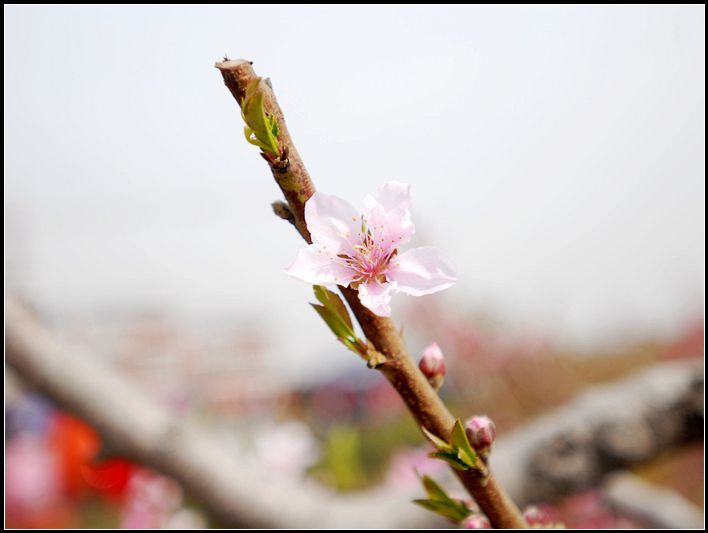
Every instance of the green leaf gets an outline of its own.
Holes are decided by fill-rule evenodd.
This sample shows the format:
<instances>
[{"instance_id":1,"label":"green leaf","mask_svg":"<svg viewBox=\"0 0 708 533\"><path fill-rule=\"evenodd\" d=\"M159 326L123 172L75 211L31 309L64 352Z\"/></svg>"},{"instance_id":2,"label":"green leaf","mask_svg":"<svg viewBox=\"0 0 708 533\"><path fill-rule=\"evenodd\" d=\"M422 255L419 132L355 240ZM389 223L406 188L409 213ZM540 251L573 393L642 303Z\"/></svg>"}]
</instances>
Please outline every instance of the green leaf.
<instances>
[{"instance_id":1,"label":"green leaf","mask_svg":"<svg viewBox=\"0 0 708 533\"><path fill-rule=\"evenodd\" d=\"M461 522L471 513L464 502L460 500L451 498L441 486L430 477L426 475L419 476L428 497L428 499L415 500L414 503L439 514L456 522Z\"/></svg>"},{"instance_id":2,"label":"green leaf","mask_svg":"<svg viewBox=\"0 0 708 533\"><path fill-rule=\"evenodd\" d=\"M472 456L467 452L461 448L457 448L457 456L461 462L462 462L470 468L475 468L477 464L476 455Z\"/></svg>"},{"instance_id":3,"label":"green leaf","mask_svg":"<svg viewBox=\"0 0 708 533\"><path fill-rule=\"evenodd\" d=\"M338 295L324 287L319 285L314 285L313 288L315 296L319 302L331 311L335 312L345 323L348 326L349 330L353 332L353 325L349 313L342 300Z\"/></svg>"},{"instance_id":4,"label":"green leaf","mask_svg":"<svg viewBox=\"0 0 708 533\"><path fill-rule=\"evenodd\" d=\"M475 451L470 444L461 421L457 418L451 434L451 444L457 451L458 458L471 468L476 467L478 459Z\"/></svg>"},{"instance_id":5,"label":"green leaf","mask_svg":"<svg viewBox=\"0 0 708 533\"><path fill-rule=\"evenodd\" d=\"M448 463L454 468L458 470L465 470L476 469L483 475L487 475L488 472L484 463L480 460L476 452L469 442L461 421L457 419L454 424L449 443L434 435L423 427L422 429L425 435L431 440L438 450L428 456L440 459Z\"/></svg>"},{"instance_id":6,"label":"green leaf","mask_svg":"<svg viewBox=\"0 0 708 533\"><path fill-rule=\"evenodd\" d=\"M337 338L341 342L349 349L354 352L365 358L367 357L367 352L366 345L357 338L350 321L344 318L337 309L337 305L329 302L326 298L329 306L317 304L310 304L317 312ZM340 299L339 303L343 306Z\"/></svg>"},{"instance_id":7,"label":"green leaf","mask_svg":"<svg viewBox=\"0 0 708 533\"><path fill-rule=\"evenodd\" d=\"M361 341L355 337L351 338L338 338L347 348L361 356L365 358L366 356L366 349L363 345Z\"/></svg>"},{"instance_id":8,"label":"green leaf","mask_svg":"<svg viewBox=\"0 0 708 533\"><path fill-rule=\"evenodd\" d=\"M462 503L454 500L447 501L443 501L427 499L417 499L412 502L424 508L434 512L455 522L460 522L469 516L470 512Z\"/></svg>"},{"instance_id":9,"label":"green leaf","mask_svg":"<svg viewBox=\"0 0 708 533\"><path fill-rule=\"evenodd\" d=\"M268 117L271 133L276 139L278 136L279 130L278 126L277 121L274 116L270 115Z\"/></svg>"},{"instance_id":10,"label":"green leaf","mask_svg":"<svg viewBox=\"0 0 708 533\"><path fill-rule=\"evenodd\" d=\"M253 135L253 130L246 125L244 127L244 135L246 139L249 143L253 144L255 143Z\"/></svg>"},{"instance_id":11,"label":"green leaf","mask_svg":"<svg viewBox=\"0 0 708 533\"><path fill-rule=\"evenodd\" d=\"M368 354L367 345L357 338L353 328L353 324L348 311L342 300L338 295L322 286L314 285L313 290L316 298L322 305L312 304L313 306L340 341L351 350L368 359Z\"/></svg>"},{"instance_id":12,"label":"green leaf","mask_svg":"<svg viewBox=\"0 0 708 533\"><path fill-rule=\"evenodd\" d=\"M453 450L452 446L442 439L438 437L424 427L420 426L424 434L436 447L439 450L450 452Z\"/></svg>"},{"instance_id":13,"label":"green leaf","mask_svg":"<svg viewBox=\"0 0 708 533\"><path fill-rule=\"evenodd\" d=\"M334 334L339 338L344 338L351 339L352 337L351 331L339 316L323 305L315 304L310 304L318 313Z\"/></svg>"},{"instance_id":14,"label":"green leaf","mask_svg":"<svg viewBox=\"0 0 708 533\"><path fill-rule=\"evenodd\" d=\"M431 500L441 501L445 501L450 500L450 498L442 487L430 477L426 475L421 476L421 481L426 492L428 496Z\"/></svg>"},{"instance_id":15,"label":"green leaf","mask_svg":"<svg viewBox=\"0 0 708 533\"><path fill-rule=\"evenodd\" d=\"M247 126L244 126L244 134L246 139L249 143L258 147L265 151L268 151L268 146L263 143L259 140L257 138L254 133L252 129Z\"/></svg>"},{"instance_id":16,"label":"green leaf","mask_svg":"<svg viewBox=\"0 0 708 533\"><path fill-rule=\"evenodd\" d=\"M470 467L465 461L461 460L458 454L458 450L454 450L456 451L450 452L439 451L429 454L429 457L439 459L444 461L451 465L455 470L465 471L470 469Z\"/></svg>"},{"instance_id":17,"label":"green leaf","mask_svg":"<svg viewBox=\"0 0 708 533\"><path fill-rule=\"evenodd\" d=\"M248 142L260 147L264 152L268 152L278 156L280 152L277 136L278 132L277 119L266 112L264 106L264 94L262 85L262 80L259 78L250 83L247 88L245 96L241 104L242 116L248 128L245 132Z\"/></svg>"}]
</instances>

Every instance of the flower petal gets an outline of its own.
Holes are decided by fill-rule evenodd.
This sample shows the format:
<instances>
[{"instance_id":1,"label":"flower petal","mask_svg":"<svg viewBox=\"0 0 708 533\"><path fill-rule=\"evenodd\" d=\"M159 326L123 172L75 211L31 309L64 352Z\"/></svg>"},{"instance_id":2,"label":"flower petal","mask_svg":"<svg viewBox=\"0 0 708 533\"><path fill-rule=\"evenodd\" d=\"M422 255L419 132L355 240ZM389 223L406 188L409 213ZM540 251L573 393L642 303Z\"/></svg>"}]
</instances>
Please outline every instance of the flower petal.
<instances>
[{"instance_id":1,"label":"flower petal","mask_svg":"<svg viewBox=\"0 0 708 533\"><path fill-rule=\"evenodd\" d=\"M288 267L284 270L287 274L306 282L315 285L326 285L337 284L347 286L352 280L356 273L352 270L339 262L326 250L322 244L315 243L301 249L298 253L296 260Z\"/></svg>"},{"instance_id":2,"label":"flower petal","mask_svg":"<svg viewBox=\"0 0 708 533\"><path fill-rule=\"evenodd\" d=\"M378 189L374 195L367 195L364 200L363 218L366 225L372 232L376 242L384 248L392 250L409 241L416 230L410 215L410 185L391 180Z\"/></svg>"},{"instance_id":3,"label":"flower petal","mask_svg":"<svg viewBox=\"0 0 708 533\"><path fill-rule=\"evenodd\" d=\"M305 204L305 217L308 229L310 231L313 243L322 244L331 254L335 255L340 252L352 252L350 240L355 238L360 229L360 217L357 211L347 202L339 197L316 192Z\"/></svg>"},{"instance_id":4,"label":"flower petal","mask_svg":"<svg viewBox=\"0 0 708 533\"><path fill-rule=\"evenodd\" d=\"M384 231L382 235L382 239L391 246L396 248L410 241L415 232L415 226L408 210L395 209L387 213L386 221L384 227Z\"/></svg>"},{"instance_id":5,"label":"flower petal","mask_svg":"<svg viewBox=\"0 0 708 533\"><path fill-rule=\"evenodd\" d=\"M456 280L455 272L450 264L440 253L437 248L426 246L412 249L392 259L386 274L388 280L396 282L398 291L415 296L419 296L440 291L452 286Z\"/></svg>"},{"instance_id":6,"label":"flower petal","mask_svg":"<svg viewBox=\"0 0 708 533\"><path fill-rule=\"evenodd\" d=\"M411 206L410 195L410 184L394 181L389 181L378 189L373 197L379 205L381 205L386 212L396 209L410 210Z\"/></svg>"},{"instance_id":7,"label":"flower petal","mask_svg":"<svg viewBox=\"0 0 708 533\"><path fill-rule=\"evenodd\" d=\"M390 304L392 291L395 287L395 284L388 283L380 284L375 281L360 284L358 290L359 298L362 304L378 316L386 317L390 316L391 312Z\"/></svg>"},{"instance_id":8,"label":"flower petal","mask_svg":"<svg viewBox=\"0 0 708 533\"><path fill-rule=\"evenodd\" d=\"M371 231L374 242L384 250L392 251L410 240L415 232L415 226L412 221L409 211L397 208L390 211L385 211L381 205L374 203L364 209L364 221L367 228Z\"/></svg>"}]
</instances>

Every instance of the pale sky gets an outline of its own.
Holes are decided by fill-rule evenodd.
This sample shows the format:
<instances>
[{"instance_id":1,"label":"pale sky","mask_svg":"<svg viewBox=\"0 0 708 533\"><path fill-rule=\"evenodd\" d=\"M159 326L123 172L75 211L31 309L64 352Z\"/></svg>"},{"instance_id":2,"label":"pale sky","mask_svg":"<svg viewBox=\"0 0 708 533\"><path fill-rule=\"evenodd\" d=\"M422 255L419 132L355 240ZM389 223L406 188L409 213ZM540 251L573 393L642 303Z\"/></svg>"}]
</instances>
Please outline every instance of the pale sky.
<instances>
[{"instance_id":1,"label":"pale sky","mask_svg":"<svg viewBox=\"0 0 708 533\"><path fill-rule=\"evenodd\" d=\"M4 11L6 280L50 313L116 306L149 305L192 316L247 316L279 331L276 343L286 371L296 373L331 347L331 335L307 307L311 288L282 273L302 244L289 226L271 215L269 204L280 195L255 147L244 142L238 108L212 65L224 55L251 59L259 75L271 78L293 136L319 190L344 197L358 206L365 194L390 179L411 182L418 244L439 245L457 267L460 281L443 298L463 308L493 313L512 331L534 331L562 342L587 345L650 335L669 335L703 311L705 212L705 7L300 7L271 5L260 7L6 7Z\"/></svg>"}]
</instances>

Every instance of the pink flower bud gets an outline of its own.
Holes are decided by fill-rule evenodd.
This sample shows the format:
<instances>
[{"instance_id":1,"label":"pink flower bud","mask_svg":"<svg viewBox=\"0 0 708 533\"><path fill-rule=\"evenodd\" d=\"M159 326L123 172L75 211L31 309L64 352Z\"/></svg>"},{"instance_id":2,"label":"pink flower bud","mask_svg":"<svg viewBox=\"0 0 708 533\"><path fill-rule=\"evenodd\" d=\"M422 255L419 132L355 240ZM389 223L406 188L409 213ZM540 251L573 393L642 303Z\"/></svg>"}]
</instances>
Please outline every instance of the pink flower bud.
<instances>
[{"instance_id":1,"label":"pink flower bud","mask_svg":"<svg viewBox=\"0 0 708 533\"><path fill-rule=\"evenodd\" d=\"M434 342L429 345L425 349L419 364L420 369L426 377L445 376L446 368L443 354L437 343Z\"/></svg>"},{"instance_id":2,"label":"pink flower bud","mask_svg":"<svg viewBox=\"0 0 708 533\"><path fill-rule=\"evenodd\" d=\"M419 368L436 391L442 386L446 372L446 368L443 354L437 343L434 342L429 345L425 349L419 363Z\"/></svg>"},{"instance_id":3,"label":"pink flower bud","mask_svg":"<svg viewBox=\"0 0 708 533\"><path fill-rule=\"evenodd\" d=\"M472 416L466 423L465 428L467 437L472 447L478 450L485 450L489 448L495 440L496 434L496 429L495 425L491 419L484 415Z\"/></svg>"},{"instance_id":4,"label":"pink flower bud","mask_svg":"<svg viewBox=\"0 0 708 533\"><path fill-rule=\"evenodd\" d=\"M549 513L535 505L532 505L525 508L523 512L523 516L529 526L542 526L551 524L552 520Z\"/></svg>"},{"instance_id":5,"label":"pink flower bud","mask_svg":"<svg viewBox=\"0 0 708 533\"><path fill-rule=\"evenodd\" d=\"M472 514L463 521L462 524L463 528L468 529L490 529L491 525L488 519L484 515L478 514Z\"/></svg>"}]
</instances>

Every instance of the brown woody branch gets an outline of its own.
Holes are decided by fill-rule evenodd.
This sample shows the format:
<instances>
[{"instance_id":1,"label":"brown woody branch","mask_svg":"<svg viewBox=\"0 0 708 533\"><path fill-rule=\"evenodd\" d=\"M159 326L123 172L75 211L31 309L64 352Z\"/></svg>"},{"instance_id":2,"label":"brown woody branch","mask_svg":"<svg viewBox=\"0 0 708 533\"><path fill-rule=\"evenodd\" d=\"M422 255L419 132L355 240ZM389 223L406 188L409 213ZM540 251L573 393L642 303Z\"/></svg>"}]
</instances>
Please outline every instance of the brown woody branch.
<instances>
[{"instance_id":1,"label":"brown woody branch","mask_svg":"<svg viewBox=\"0 0 708 533\"><path fill-rule=\"evenodd\" d=\"M367 338L387 360L379 368L399 394L418 423L439 437L449 440L455 419L409 356L405 344L392 319L377 316L360 303L356 289L340 287ZM272 172L288 203L297 229L307 242L311 242L304 216L305 203L316 190L292 140L286 125L283 113L269 84L264 87L264 109L278 120L279 131L278 140L281 147L281 157L269 163ZM490 520L493 526L499 528L522 528L526 525L518 509L491 474L486 479L481 479L471 471L456 472L464 485ZM249 60L222 61L214 66L222 73L225 84L239 104L243 101L247 85L258 78Z\"/></svg>"},{"instance_id":2,"label":"brown woody branch","mask_svg":"<svg viewBox=\"0 0 708 533\"><path fill-rule=\"evenodd\" d=\"M5 376L15 376L43 393L59 406L81 417L98 430L107 449L114 453L137 461L177 480L192 498L201 504L219 526L234 528L365 528L410 528L437 524L434 516L407 503L408 494L392 493L390 488L377 488L363 495L343 495L316 484L302 484L295 491L289 482L277 483L263 475L263 466L250 455L235 453L231 443L225 443L206 428L171 413L107 365L102 364L105 354L64 342L36 321L32 313L12 298L6 298L6 362L11 369Z\"/></svg>"},{"instance_id":3,"label":"brown woody branch","mask_svg":"<svg viewBox=\"0 0 708 533\"><path fill-rule=\"evenodd\" d=\"M37 387L64 408L84 418L98 430L112 450L175 478L222 524L231 527L279 527L283 525L275 511L262 505L257 494L245 480L259 479L230 453L199 429L177 419L115 373L103 367L96 356L78 347L62 344L39 325L28 310L13 300L6 298L6 361L26 381Z\"/></svg>"},{"instance_id":4,"label":"brown woody branch","mask_svg":"<svg viewBox=\"0 0 708 533\"><path fill-rule=\"evenodd\" d=\"M572 400L506 433L495 445L493 460L499 478L515 500L521 505L553 501L572 493L598 485L608 473L651 461L669 451L703 439L704 425L703 400L705 395L702 360L664 362L656 364L616 381L590 386Z\"/></svg>"}]
</instances>

